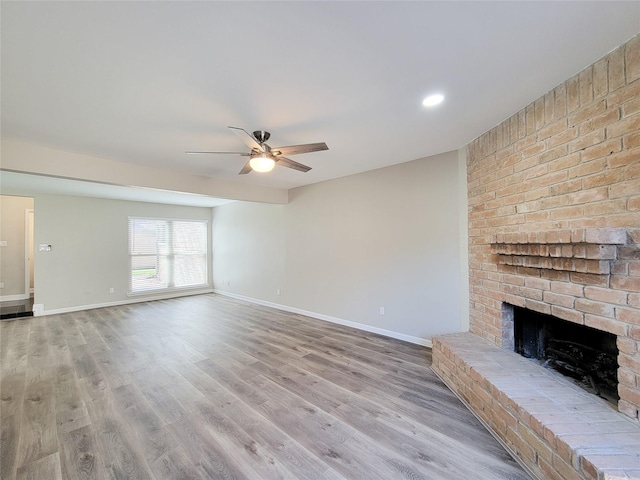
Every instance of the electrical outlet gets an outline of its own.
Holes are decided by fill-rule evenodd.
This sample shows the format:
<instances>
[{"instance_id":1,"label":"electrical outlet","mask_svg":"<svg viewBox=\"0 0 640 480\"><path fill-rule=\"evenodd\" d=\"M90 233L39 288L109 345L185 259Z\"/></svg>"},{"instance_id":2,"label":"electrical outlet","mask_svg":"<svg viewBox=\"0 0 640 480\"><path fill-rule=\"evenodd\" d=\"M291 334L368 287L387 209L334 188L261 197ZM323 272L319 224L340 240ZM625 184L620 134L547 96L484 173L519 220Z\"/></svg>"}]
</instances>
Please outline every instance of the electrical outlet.
<instances>
[{"instance_id":1,"label":"electrical outlet","mask_svg":"<svg viewBox=\"0 0 640 480\"><path fill-rule=\"evenodd\" d=\"M114 288L112 287L110 288L109 289L109 294L114 294L115 292Z\"/></svg>"},{"instance_id":2,"label":"electrical outlet","mask_svg":"<svg viewBox=\"0 0 640 480\"><path fill-rule=\"evenodd\" d=\"M385 314L385 307L381 306L380 308L379 306L379 315L384 316Z\"/></svg>"},{"instance_id":3,"label":"electrical outlet","mask_svg":"<svg viewBox=\"0 0 640 480\"><path fill-rule=\"evenodd\" d=\"M0 282L0 289L3 289L5 285L4 282Z\"/></svg>"},{"instance_id":4,"label":"electrical outlet","mask_svg":"<svg viewBox=\"0 0 640 480\"><path fill-rule=\"evenodd\" d=\"M281 290L279 289L276 290L276 295L280 296L279 295L281 294Z\"/></svg>"}]
</instances>

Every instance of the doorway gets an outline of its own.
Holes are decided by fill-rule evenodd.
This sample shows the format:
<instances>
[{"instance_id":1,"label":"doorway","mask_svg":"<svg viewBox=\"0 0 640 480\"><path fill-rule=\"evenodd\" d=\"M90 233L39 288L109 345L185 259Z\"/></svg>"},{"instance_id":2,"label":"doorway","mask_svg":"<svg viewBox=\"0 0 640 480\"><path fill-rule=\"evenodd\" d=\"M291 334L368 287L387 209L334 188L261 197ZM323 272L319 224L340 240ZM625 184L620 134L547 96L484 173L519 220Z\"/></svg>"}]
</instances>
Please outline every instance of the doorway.
<instances>
[{"instance_id":1,"label":"doorway","mask_svg":"<svg viewBox=\"0 0 640 480\"><path fill-rule=\"evenodd\" d=\"M0 195L0 319L6 319L33 316L34 284L34 199L30 197Z\"/></svg>"}]
</instances>

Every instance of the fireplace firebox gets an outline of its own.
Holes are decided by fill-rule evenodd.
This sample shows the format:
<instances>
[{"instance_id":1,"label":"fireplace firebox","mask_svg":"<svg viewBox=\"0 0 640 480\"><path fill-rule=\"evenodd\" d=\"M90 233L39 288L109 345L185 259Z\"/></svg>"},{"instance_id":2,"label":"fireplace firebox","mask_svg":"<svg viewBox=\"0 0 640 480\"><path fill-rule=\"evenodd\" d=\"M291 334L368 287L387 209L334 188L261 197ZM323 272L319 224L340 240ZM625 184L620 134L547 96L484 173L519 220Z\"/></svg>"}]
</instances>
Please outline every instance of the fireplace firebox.
<instances>
[{"instance_id":1,"label":"fireplace firebox","mask_svg":"<svg viewBox=\"0 0 640 480\"><path fill-rule=\"evenodd\" d=\"M576 384L616 405L619 399L617 374L618 366L618 350L615 335L582 325L566 321L553 316L513 306L514 350L524 357L537 360L540 364L573 379Z\"/></svg>"}]
</instances>

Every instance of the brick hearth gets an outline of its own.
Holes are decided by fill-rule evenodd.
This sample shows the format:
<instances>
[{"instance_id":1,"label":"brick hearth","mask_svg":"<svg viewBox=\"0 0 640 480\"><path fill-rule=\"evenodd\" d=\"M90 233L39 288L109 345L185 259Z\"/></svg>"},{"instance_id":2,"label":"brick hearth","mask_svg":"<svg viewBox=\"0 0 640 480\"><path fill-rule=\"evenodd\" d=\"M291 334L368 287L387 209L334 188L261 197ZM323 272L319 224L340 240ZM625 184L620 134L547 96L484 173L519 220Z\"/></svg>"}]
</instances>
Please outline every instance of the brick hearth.
<instances>
[{"instance_id":1,"label":"brick hearth","mask_svg":"<svg viewBox=\"0 0 640 480\"><path fill-rule=\"evenodd\" d=\"M585 391L560 375L514 353L498 347L474 334L461 333L437 337L433 341L433 369L447 385L459 396L514 455L538 478L553 479L590 479L609 480L640 479L640 424L616 411L605 401Z\"/></svg>"}]
</instances>

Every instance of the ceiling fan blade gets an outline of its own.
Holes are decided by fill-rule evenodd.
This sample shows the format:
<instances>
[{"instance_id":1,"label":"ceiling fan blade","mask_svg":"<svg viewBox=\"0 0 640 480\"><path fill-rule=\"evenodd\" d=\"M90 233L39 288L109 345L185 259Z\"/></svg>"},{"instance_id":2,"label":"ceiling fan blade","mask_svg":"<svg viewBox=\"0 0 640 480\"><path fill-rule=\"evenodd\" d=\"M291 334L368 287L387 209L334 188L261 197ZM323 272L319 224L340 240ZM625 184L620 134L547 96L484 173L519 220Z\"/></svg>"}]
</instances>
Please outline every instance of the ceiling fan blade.
<instances>
[{"instance_id":1,"label":"ceiling fan blade","mask_svg":"<svg viewBox=\"0 0 640 480\"><path fill-rule=\"evenodd\" d=\"M247 162L240 171L239 173L240 175L249 173L252 171L252 167L250 165L250 161L247 161Z\"/></svg>"},{"instance_id":2,"label":"ceiling fan blade","mask_svg":"<svg viewBox=\"0 0 640 480\"><path fill-rule=\"evenodd\" d=\"M318 151L328 150L328 146L323 142L318 143L306 144L280 147L276 147L272 148L272 153L275 155L293 155L297 154L308 153Z\"/></svg>"},{"instance_id":3,"label":"ceiling fan blade","mask_svg":"<svg viewBox=\"0 0 640 480\"><path fill-rule=\"evenodd\" d=\"M187 151L184 153L189 154L221 154L232 155L249 156L250 154L251 153L237 152L232 152L212 151Z\"/></svg>"},{"instance_id":4,"label":"ceiling fan blade","mask_svg":"<svg viewBox=\"0 0 640 480\"><path fill-rule=\"evenodd\" d=\"M303 172L308 172L312 168L307 166L300 163L294 161L288 158L280 156L276 156L275 159L277 165L283 166L297 170Z\"/></svg>"},{"instance_id":5,"label":"ceiling fan blade","mask_svg":"<svg viewBox=\"0 0 640 480\"><path fill-rule=\"evenodd\" d=\"M237 127L233 127L229 126L228 128L232 130L233 133L245 143L251 150L255 150L263 154L265 151L264 147L250 134L243 129Z\"/></svg>"}]
</instances>

